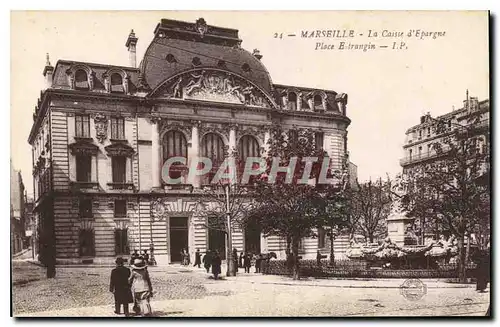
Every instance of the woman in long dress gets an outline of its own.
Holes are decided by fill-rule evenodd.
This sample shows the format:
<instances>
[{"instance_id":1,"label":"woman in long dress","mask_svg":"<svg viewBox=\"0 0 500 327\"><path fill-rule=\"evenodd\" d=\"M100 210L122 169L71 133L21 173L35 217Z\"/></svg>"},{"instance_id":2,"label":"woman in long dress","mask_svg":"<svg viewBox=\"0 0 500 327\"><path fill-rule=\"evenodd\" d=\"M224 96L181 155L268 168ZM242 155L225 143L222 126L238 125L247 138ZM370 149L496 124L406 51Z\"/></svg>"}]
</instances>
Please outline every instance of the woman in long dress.
<instances>
[{"instance_id":1,"label":"woman in long dress","mask_svg":"<svg viewBox=\"0 0 500 327\"><path fill-rule=\"evenodd\" d=\"M149 274L146 268L147 266L143 258L136 258L131 266L132 271L129 278L129 282L134 299L134 303L139 309L139 315L144 316L151 315L152 311L150 301L153 295L153 291L151 282Z\"/></svg>"}]
</instances>

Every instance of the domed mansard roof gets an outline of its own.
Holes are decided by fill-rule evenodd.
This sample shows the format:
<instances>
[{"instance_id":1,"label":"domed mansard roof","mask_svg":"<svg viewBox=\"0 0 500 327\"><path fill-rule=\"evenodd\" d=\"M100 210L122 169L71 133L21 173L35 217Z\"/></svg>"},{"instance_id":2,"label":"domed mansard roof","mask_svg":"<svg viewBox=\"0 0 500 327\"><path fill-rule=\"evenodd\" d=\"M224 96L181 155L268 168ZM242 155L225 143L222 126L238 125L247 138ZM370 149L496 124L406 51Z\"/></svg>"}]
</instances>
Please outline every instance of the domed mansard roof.
<instances>
[{"instance_id":1,"label":"domed mansard roof","mask_svg":"<svg viewBox=\"0 0 500 327\"><path fill-rule=\"evenodd\" d=\"M141 77L151 89L151 96L204 100L235 103L265 107L277 107L272 96L273 90L273 85L268 71L260 61L261 56L255 51L253 55L240 47L241 41L238 37L238 30L210 26L201 18L195 23L191 23L165 19L156 27L155 36L148 48L140 65Z\"/></svg>"}]
</instances>

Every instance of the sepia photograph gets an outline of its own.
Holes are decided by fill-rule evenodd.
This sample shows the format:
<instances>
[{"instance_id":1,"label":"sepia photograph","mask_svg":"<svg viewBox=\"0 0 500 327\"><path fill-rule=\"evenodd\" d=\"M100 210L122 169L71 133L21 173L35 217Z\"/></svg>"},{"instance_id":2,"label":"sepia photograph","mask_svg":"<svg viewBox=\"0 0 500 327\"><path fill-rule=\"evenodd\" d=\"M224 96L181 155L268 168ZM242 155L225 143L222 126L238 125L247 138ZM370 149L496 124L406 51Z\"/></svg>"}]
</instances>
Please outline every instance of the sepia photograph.
<instances>
[{"instance_id":1,"label":"sepia photograph","mask_svg":"<svg viewBox=\"0 0 500 327\"><path fill-rule=\"evenodd\" d=\"M104 317L128 320L151 318L267 318L460 317L491 318L491 244L490 11L56 11L10 11L10 305L12 318Z\"/></svg>"}]
</instances>

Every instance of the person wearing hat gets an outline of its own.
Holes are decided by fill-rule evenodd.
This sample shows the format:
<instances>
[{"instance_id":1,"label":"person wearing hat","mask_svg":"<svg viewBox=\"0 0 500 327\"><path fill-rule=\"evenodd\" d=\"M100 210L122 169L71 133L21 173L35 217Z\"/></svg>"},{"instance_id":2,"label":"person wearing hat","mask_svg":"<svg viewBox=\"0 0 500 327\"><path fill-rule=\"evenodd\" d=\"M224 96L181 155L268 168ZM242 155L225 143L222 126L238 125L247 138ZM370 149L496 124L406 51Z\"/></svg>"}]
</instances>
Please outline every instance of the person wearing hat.
<instances>
[{"instance_id":1,"label":"person wearing hat","mask_svg":"<svg viewBox=\"0 0 500 327\"><path fill-rule=\"evenodd\" d=\"M132 294L129 285L128 280L131 273L129 269L124 266L124 262L126 262L122 257L118 257L115 262L117 267L113 269L111 273L109 290L114 294L115 306L115 313L120 315L120 309L123 304L123 311L126 316L130 315L129 314L129 303L133 303Z\"/></svg>"},{"instance_id":2,"label":"person wearing hat","mask_svg":"<svg viewBox=\"0 0 500 327\"><path fill-rule=\"evenodd\" d=\"M214 276L214 279L217 280L219 275L221 274L221 258L218 251L215 251L215 252L212 258L212 272Z\"/></svg>"},{"instance_id":3,"label":"person wearing hat","mask_svg":"<svg viewBox=\"0 0 500 327\"><path fill-rule=\"evenodd\" d=\"M140 256L137 249L134 249L134 250L131 256L130 261L130 265L132 265L134 261L134 259L139 258Z\"/></svg>"},{"instance_id":4,"label":"person wearing hat","mask_svg":"<svg viewBox=\"0 0 500 327\"><path fill-rule=\"evenodd\" d=\"M139 313L141 316L150 315L152 311L150 304L150 299L153 295L153 291L151 282L149 274L146 268L147 265L143 258L136 258L131 265L132 271L129 278L129 283L131 286L132 291L135 305L139 308Z\"/></svg>"}]
</instances>

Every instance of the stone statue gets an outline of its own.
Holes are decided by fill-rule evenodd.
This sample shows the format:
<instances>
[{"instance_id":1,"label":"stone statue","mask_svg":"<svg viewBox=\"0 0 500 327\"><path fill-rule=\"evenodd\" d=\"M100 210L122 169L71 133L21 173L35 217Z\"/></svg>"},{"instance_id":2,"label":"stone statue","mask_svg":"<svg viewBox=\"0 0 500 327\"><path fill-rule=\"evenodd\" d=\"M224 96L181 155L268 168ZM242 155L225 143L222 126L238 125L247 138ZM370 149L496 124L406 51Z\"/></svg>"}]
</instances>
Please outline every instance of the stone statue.
<instances>
[{"instance_id":1,"label":"stone statue","mask_svg":"<svg viewBox=\"0 0 500 327\"><path fill-rule=\"evenodd\" d=\"M173 97L176 98L182 98L182 84L183 80L182 76L181 76L174 85L173 90Z\"/></svg>"},{"instance_id":2,"label":"stone statue","mask_svg":"<svg viewBox=\"0 0 500 327\"><path fill-rule=\"evenodd\" d=\"M205 71L202 71L200 75L189 74L193 77L193 79L189 81L189 82L184 89L186 94L189 95L196 89L200 89L204 86L205 82Z\"/></svg>"}]
</instances>

